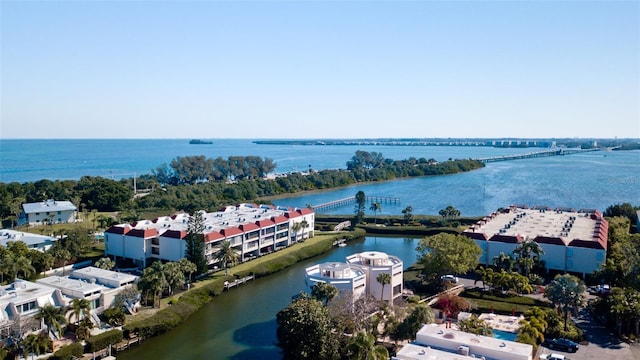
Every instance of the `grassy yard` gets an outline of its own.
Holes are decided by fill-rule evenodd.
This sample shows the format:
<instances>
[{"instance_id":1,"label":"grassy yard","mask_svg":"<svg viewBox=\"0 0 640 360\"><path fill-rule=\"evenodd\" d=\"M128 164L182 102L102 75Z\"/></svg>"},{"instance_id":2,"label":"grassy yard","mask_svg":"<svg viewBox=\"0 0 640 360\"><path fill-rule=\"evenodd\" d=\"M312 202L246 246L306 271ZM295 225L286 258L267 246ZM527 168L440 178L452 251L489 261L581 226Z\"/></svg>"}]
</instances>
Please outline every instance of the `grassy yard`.
<instances>
[{"instance_id":1,"label":"grassy yard","mask_svg":"<svg viewBox=\"0 0 640 360\"><path fill-rule=\"evenodd\" d=\"M511 312L520 313L524 312L530 308L535 306L540 307L552 307L551 303L546 301L540 300L525 296L521 296L514 294L503 294L499 292L492 292L479 290L473 289L475 290L466 290L459 295L464 298L475 306L473 307L479 312L490 312L493 310L494 313L511 315L513 313Z\"/></svg>"}]
</instances>

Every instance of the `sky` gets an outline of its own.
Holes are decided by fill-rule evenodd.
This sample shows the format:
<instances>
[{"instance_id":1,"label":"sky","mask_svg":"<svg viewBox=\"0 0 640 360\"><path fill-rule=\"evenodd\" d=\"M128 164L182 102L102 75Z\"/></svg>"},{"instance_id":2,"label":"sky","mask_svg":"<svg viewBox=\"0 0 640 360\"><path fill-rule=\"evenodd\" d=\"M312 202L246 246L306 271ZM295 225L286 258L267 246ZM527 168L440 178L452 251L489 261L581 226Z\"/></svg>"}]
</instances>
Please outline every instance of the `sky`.
<instances>
[{"instance_id":1,"label":"sky","mask_svg":"<svg viewBox=\"0 0 640 360\"><path fill-rule=\"evenodd\" d=\"M640 137L640 1L628 1L188 1L0 1L0 139L23 138L239 138L275 139L316 138L483 138L504 137L527 138L615 138Z\"/></svg>"}]
</instances>

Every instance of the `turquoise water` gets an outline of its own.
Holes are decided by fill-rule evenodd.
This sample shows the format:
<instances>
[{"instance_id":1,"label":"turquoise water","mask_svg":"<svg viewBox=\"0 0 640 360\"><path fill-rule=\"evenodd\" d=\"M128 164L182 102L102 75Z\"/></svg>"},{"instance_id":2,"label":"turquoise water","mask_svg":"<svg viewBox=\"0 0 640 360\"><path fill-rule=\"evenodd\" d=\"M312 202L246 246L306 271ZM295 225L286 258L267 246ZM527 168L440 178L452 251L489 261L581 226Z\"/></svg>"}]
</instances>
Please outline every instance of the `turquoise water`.
<instances>
[{"instance_id":1,"label":"turquoise water","mask_svg":"<svg viewBox=\"0 0 640 360\"><path fill-rule=\"evenodd\" d=\"M304 207L308 204L317 204L351 196L361 189L368 195L400 197L400 205L382 204L382 211L377 215L399 215L406 206L411 205L415 214L437 214L440 209L452 204L465 216L481 216L511 204L544 205L605 210L610 205L623 202L640 203L640 151L601 151L573 155L491 163L484 168L463 174L405 179L373 184L358 184L345 188L312 194L298 195L276 201L277 205ZM436 146L310 146L253 144L249 139L232 140L214 139L214 145L189 145L187 139L154 139L148 140L0 140L0 182L23 182L44 179L78 179L84 175L110 177L114 179L147 173L162 163L168 163L177 156L200 155L211 157L238 155L256 155L273 158L278 165L277 172L309 169L309 165L316 170L345 168L347 162L357 150L381 152L386 158L399 159L426 157L441 161L450 158L474 158L528 152L532 149L513 149L482 147ZM353 208L333 209L333 213L352 214Z\"/></svg>"},{"instance_id":2,"label":"turquoise water","mask_svg":"<svg viewBox=\"0 0 640 360\"><path fill-rule=\"evenodd\" d=\"M492 329L493 335L493 337L498 339L511 341L515 341L517 334L515 333Z\"/></svg>"}]
</instances>

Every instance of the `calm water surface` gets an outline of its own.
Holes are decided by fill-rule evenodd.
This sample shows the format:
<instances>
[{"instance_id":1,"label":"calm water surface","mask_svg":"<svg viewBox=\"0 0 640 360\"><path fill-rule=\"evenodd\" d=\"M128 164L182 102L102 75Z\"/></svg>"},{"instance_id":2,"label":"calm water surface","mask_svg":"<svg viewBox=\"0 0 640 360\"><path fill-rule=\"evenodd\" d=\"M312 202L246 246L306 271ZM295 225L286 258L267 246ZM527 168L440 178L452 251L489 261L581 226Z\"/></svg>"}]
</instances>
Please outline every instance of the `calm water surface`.
<instances>
[{"instance_id":1,"label":"calm water surface","mask_svg":"<svg viewBox=\"0 0 640 360\"><path fill-rule=\"evenodd\" d=\"M344 261L346 256L363 251L381 251L395 255L402 259L406 268L415 262L418 239L404 238L367 237L365 240L355 241L348 246L335 249L328 253L307 261L301 262L278 273L254 281L215 298L176 329L168 333L148 340L139 345L117 355L118 360L201 359L281 359L278 349L275 345L277 324L275 319L276 313L288 305L292 296L305 289L304 278L304 268L319 263L330 261Z\"/></svg>"}]
</instances>

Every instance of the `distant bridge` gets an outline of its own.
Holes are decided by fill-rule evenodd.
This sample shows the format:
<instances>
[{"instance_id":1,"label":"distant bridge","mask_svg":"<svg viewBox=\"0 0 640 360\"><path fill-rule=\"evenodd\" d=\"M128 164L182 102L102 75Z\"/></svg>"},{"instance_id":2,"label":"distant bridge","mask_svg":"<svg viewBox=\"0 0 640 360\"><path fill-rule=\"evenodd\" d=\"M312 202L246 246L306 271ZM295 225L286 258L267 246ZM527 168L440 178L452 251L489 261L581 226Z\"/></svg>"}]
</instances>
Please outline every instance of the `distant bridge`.
<instances>
[{"instance_id":1,"label":"distant bridge","mask_svg":"<svg viewBox=\"0 0 640 360\"><path fill-rule=\"evenodd\" d=\"M355 196L349 197L332 201L321 204L311 206L312 209L317 212L321 212L327 210L356 204L356 200ZM396 205L400 205L400 198L393 197L373 196L365 196L365 201L371 203L389 204Z\"/></svg>"},{"instance_id":2,"label":"distant bridge","mask_svg":"<svg viewBox=\"0 0 640 360\"><path fill-rule=\"evenodd\" d=\"M534 158L541 157L558 156L569 155L573 154L601 150L597 148L592 149L566 148L554 148L535 152L531 152L523 154L506 155L493 157L474 159L484 163L513 160Z\"/></svg>"}]
</instances>

